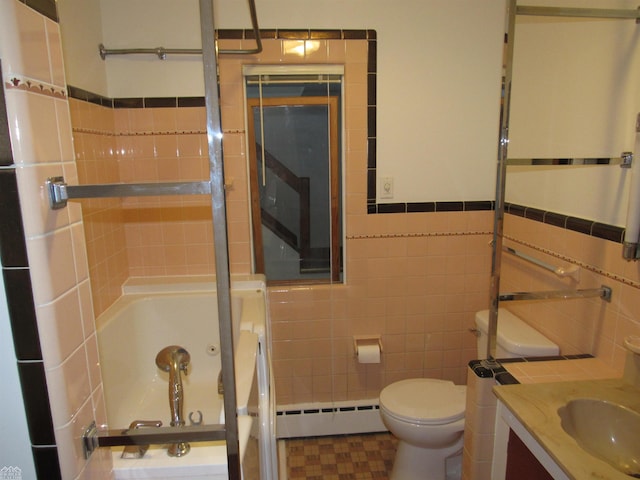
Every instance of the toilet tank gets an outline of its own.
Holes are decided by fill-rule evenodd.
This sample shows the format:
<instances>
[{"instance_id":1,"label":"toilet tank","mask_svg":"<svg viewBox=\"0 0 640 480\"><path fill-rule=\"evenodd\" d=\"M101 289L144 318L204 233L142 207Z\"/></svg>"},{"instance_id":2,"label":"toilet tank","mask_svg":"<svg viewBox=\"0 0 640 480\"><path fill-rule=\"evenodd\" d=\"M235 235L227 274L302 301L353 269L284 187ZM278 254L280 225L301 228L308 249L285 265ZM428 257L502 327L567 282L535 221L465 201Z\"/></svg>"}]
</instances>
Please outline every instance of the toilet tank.
<instances>
[{"instance_id":1,"label":"toilet tank","mask_svg":"<svg viewBox=\"0 0 640 480\"><path fill-rule=\"evenodd\" d=\"M559 354L559 347L539 332L508 310L500 308L498 312L498 321L496 355L496 359L505 358L549 356L555 356ZM479 359L486 358L488 339L488 332L489 310L484 310L476 313L476 326L479 332L477 344Z\"/></svg>"}]
</instances>

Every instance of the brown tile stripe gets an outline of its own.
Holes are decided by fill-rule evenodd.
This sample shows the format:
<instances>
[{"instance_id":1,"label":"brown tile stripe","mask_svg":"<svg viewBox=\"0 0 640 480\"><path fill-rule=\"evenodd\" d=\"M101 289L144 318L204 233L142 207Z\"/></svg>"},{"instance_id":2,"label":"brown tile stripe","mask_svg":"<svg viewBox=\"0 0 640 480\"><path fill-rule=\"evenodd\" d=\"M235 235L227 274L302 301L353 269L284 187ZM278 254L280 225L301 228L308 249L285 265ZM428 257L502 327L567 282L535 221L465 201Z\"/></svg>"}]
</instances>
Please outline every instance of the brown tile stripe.
<instances>
[{"instance_id":1,"label":"brown tile stripe","mask_svg":"<svg viewBox=\"0 0 640 480\"><path fill-rule=\"evenodd\" d=\"M389 433L374 433L369 434L303 438L286 440L287 462L287 472L289 480L340 480L369 479L386 480L390 475L397 446L397 440Z\"/></svg>"}]
</instances>

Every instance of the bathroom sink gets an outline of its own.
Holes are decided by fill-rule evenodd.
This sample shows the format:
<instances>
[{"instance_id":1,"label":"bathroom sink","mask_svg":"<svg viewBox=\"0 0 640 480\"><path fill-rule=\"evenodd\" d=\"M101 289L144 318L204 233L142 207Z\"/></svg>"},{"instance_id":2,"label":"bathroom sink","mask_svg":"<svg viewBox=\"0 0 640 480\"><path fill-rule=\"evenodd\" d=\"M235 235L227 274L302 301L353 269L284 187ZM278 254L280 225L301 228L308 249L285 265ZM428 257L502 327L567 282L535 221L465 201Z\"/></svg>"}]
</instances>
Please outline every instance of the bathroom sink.
<instances>
[{"instance_id":1,"label":"bathroom sink","mask_svg":"<svg viewBox=\"0 0 640 480\"><path fill-rule=\"evenodd\" d=\"M576 440L579 446L590 454L608 463L620 471L635 478L640 478L640 413L634 411L618 404L596 399L581 398L570 401L558 410L563 430Z\"/></svg>"}]
</instances>

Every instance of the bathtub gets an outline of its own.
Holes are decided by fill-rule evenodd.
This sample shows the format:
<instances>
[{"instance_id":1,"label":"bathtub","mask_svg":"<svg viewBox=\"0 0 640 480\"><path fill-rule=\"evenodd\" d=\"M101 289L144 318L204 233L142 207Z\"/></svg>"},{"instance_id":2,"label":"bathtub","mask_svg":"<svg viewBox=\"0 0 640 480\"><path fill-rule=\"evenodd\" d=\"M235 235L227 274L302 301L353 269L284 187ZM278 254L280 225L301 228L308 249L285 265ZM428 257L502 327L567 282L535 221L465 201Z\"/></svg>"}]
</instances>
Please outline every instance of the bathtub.
<instances>
[{"instance_id":1,"label":"bathtub","mask_svg":"<svg viewBox=\"0 0 640 480\"><path fill-rule=\"evenodd\" d=\"M188 277L130 279L123 289L124 294L97 319L97 334L109 429L127 428L133 420L159 420L167 427L170 422L168 374L155 367L155 357L160 350L169 345L180 345L189 352L191 359L187 374L182 376L184 396L184 417L187 425L194 423L216 424L224 422L222 398L217 391L217 379L221 367L215 279L208 277ZM260 478L268 480L277 478L273 386L270 362L265 284L262 276L246 276L231 279L232 313L240 451L244 478ZM192 443L190 452L182 457L168 457L165 446L152 445L142 459L121 459L122 447L112 449L115 480L139 478L197 480L227 479L227 459L225 441Z\"/></svg>"}]
</instances>

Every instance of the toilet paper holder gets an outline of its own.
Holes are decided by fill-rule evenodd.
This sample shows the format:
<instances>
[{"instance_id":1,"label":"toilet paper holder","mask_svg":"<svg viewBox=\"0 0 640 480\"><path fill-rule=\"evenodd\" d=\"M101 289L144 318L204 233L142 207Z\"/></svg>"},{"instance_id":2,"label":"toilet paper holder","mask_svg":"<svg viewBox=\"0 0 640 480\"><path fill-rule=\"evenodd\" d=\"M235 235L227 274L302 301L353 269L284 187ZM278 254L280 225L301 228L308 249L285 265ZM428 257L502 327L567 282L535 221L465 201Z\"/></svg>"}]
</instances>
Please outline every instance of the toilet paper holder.
<instances>
[{"instance_id":1,"label":"toilet paper holder","mask_svg":"<svg viewBox=\"0 0 640 480\"><path fill-rule=\"evenodd\" d=\"M353 335L354 356L357 356L358 352L358 346L377 344L381 353L383 352L383 348L381 339L381 335Z\"/></svg>"}]
</instances>

